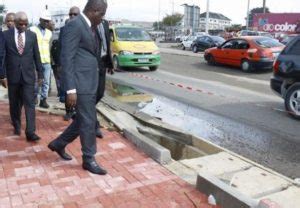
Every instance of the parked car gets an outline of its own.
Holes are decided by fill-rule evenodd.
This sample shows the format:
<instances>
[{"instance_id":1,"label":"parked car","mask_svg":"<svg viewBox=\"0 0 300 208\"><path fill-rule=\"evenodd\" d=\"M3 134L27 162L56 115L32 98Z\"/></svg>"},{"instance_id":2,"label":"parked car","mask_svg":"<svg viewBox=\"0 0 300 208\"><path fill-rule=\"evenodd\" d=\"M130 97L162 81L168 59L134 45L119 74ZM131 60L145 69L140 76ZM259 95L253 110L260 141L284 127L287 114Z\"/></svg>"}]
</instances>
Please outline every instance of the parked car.
<instances>
[{"instance_id":1,"label":"parked car","mask_svg":"<svg viewBox=\"0 0 300 208\"><path fill-rule=\"evenodd\" d=\"M189 36L188 38L182 41L182 45L181 46L182 50L185 50L191 48L191 46L193 42L197 37L195 36Z\"/></svg>"},{"instance_id":2,"label":"parked car","mask_svg":"<svg viewBox=\"0 0 300 208\"><path fill-rule=\"evenodd\" d=\"M262 36L271 38L275 38L272 36L273 35L267 32L258 32L258 36Z\"/></svg>"},{"instance_id":3,"label":"parked car","mask_svg":"<svg viewBox=\"0 0 300 208\"><path fill-rule=\"evenodd\" d=\"M273 76L270 81L271 89L283 98L285 102L285 107L288 113L297 119L300 119L300 34L292 39L278 57L274 64L273 72Z\"/></svg>"},{"instance_id":4,"label":"parked car","mask_svg":"<svg viewBox=\"0 0 300 208\"><path fill-rule=\"evenodd\" d=\"M207 62L212 65L217 63L234 66L241 67L242 70L246 72L250 72L254 69L272 69L274 60L283 49L284 45L280 43L276 40L271 38L258 36L245 36L247 37L234 38L227 41L221 45L217 47L212 48L205 51L204 57Z\"/></svg>"},{"instance_id":5,"label":"parked car","mask_svg":"<svg viewBox=\"0 0 300 208\"><path fill-rule=\"evenodd\" d=\"M191 47L194 53L197 53L199 51L203 51L209 48L215 47L220 45L225 42L225 39L221 37L217 36L210 36L207 35L203 36L197 37L197 39L193 41Z\"/></svg>"},{"instance_id":6,"label":"parked car","mask_svg":"<svg viewBox=\"0 0 300 208\"><path fill-rule=\"evenodd\" d=\"M237 33L238 37L249 36L259 36L259 33L255 31L245 30L241 30L241 31Z\"/></svg>"},{"instance_id":7,"label":"parked car","mask_svg":"<svg viewBox=\"0 0 300 208\"><path fill-rule=\"evenodd\" d=\"M288 35L284 37L281 41L281 44L282 42L285 46L286 45L298 35L296 34L290 34L292 35Z\"/></svg>"}]
</instances>

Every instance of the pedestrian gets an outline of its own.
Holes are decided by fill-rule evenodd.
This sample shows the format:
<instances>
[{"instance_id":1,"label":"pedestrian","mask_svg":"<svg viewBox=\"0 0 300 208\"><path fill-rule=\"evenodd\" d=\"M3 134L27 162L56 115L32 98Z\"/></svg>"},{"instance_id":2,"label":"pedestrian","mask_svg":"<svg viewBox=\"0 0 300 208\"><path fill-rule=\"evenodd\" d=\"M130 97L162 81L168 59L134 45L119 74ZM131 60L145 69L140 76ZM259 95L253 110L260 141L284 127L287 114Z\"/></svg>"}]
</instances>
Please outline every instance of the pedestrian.
<instances>
[{"instance_id":1,"label":"pedestrian","mask_svg":"<svg viewBox=\"0 0 300 208\"><path fill-rule=\"evenodd\" d=\"M41 138L35 133L36 129L35 120L34 85L36 80L35 69L37 72L40 84L43 79L42 68L36 35L32 32L27 30L28 22L27 15L23 12L18 12L15 17L15 28L3 32L4 42L4 49L5 51L3 68L0 68L0 74L1 84L8 89L10 112L11 119L14 129L14 134L19 136L21 133L21 114L23 105L24 105L26 118L26 130L25 130L27 141L37 141Z\"/></svg>"},{"instance_id":2,"label":"pedestrian","mask_svg":"<svg viewBox=\"0 0 300 208\"><path fill-rule=\"evenodd\" d=\"M52 32L48 29L51 20L51 16L48 11L44 11L41 15L39 20L40 22L38 26L34 26L29 29L34 32L37 36L40 54L41 56L41 60L43 68L44 81L43 81L40 92L40 102L39 106L42 108L49 108L47 101L48 96L50 87L51 71L50 47L50 43L52 38Z\"/></svg>"},{"instance_id":3,"label":"pedestrian","mask_svg":"<svg viewBox=\"0 0 300 208\"><path fill-rule=\"evenodd\" d=\"M66 160L72 160L71 156L65 152L65 147L79 136L81 141L82 151L83 169L95 174L104 175L108 172L98 164L95 159L95 155L97 151L96 140L96 133L95 129L97 116L95 106L99 79L100 53L101 48L99 47L101 42L97 28L106 12L107 6L106 0L88 0L83 13L66 25L63 32L62 39L61 53L62 75L62 79L64 83L64 88L67 92L67 96L66 100L68 107L76 107L76 115L71 124L60 136L48 145L49 149L56 152L61 157Z\"/></svg>"},{"instance_id":4,"label":"pedestrian","mask_svg":"<svg viewBox=\"0 0 300 208\"><path fill-rule=\"evenodd\" d=\"M101 23L98 27L99 35L100 33L101 43L101 59L100 63L101 65L99 68L99 80L97 94L96 104L103 98L105 90L106 78L106 72L108 72L113 75L114 71L110 43L110 37L109 24L107 20L103 19ZM103 139L103 135L100 129L100 124L98 120L96 123L96 136L101 139L102 137Z\"/></svg>"},{"instance_id":5,"label":"pedestrian","mask_svg":"<svg viewBox=\"0 0 300 208\"><path fill-rule=\"evenodd\" d=\"M2 78L6 77L4 75L3 62L5 53L5 49L4 40L3 33L0 29L0 79L2 75Z\"/></svg>"},{"instance_id":6,"label":"pedestrian","mask_svg":"<svg viewBox=\"0 0 300 208\"><path fill-rule=\"evenodd\" d=\"M14 28L15 24L15 13L9 12L11 13L7 13L6 17L5 15L4 25L2 30L4 31L8 30L12 28Z\"/></svg>"},{"instance_id":7,"label":"pedestrian","mask_svg":"<svg viewBox=\"0 0 300 208\"><path fill-rule=\"evenodd\" d=\"M64 116L64 120L67 121L68 121L76 114L75 109L76 108L71 108L67 106L65 100L66 94L65 90L63 90L63 83L60 81L60 102L61 102L65 103L65 108L66 112ZM80 14L80 9L76 6L74 6L70 8L69 13L69 18L66 22L65 24L69 23L68 22L76 17ZM59 55L60 55L60 48L61 44L62 36L65 26L60 29L60 31L58 45L57 51L57 55ZM61 67L60 60L59 56L57 57L57 61L59 65L58 70L59 68L59 72L57 73L60 80L62 80L60 79L61 75Z\"/></svg>"}]
</instances>

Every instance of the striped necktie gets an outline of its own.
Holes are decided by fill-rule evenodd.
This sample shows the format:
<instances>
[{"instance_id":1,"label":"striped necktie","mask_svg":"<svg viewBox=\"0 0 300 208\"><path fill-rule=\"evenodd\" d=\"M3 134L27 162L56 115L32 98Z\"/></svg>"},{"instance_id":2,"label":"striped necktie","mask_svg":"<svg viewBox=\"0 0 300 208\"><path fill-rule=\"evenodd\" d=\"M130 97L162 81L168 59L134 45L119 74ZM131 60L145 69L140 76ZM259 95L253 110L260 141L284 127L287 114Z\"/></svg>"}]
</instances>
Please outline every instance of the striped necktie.
<instances>
[{"instance_id":1,"label":"striped necktie","mask_svg":"<svg viewBox=\"0 0 300 208\"><path fill-rule=\"evenodd\" d=\"M20 55L22 55L24 51L24 45L23 38L20 32L18 32L18 48L17 48Z\"/></svg>"}]
</instances>

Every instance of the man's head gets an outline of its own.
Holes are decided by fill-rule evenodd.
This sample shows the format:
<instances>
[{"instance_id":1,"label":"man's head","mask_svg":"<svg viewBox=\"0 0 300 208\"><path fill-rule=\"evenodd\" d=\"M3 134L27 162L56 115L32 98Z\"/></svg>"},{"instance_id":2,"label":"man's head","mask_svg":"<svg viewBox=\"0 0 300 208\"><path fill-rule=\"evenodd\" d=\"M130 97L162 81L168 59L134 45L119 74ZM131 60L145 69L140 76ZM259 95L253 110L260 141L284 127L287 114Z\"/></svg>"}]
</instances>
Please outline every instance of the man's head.
<instances>
[{"instance_id":1,"label":"man's head","mask_svg":"<svg viewBox=\"0 0 300 208\"><path fill-rule=\"evenodd\" d=\"M39 24L42 29L45 29L49 27L49 24L51 20L51 16L49 12L47 10L43 12L40 16L40 24Z\"/></svg>"},{"instance_id":2,"label":"man's head","mask_svg":"<svg viewBox=\"0 0 300 208\"><path fill-rule=\"evenodd\" d=\"M102 18L105 16L107 8L107 4L106 0L88 0L88 1L84 9L84 14L88 17L91 22L92 26L95 27L101 23L102 22Z\"/></svg>"},{"instance_id":3,"label":"man's head","mask_svg":"<svg viewBox=\"0 0 300 208\"><path fill-rule=\"evenodd\" d=\"M51 20L48 25L47 28L49 30L53 32L55 29L55 23Z\"/></svg>"},{"instance_id":4,"label":"man's head","mask_svg":"<svg viewBox=\"0 0 300 208\"><path fill-rule=\"evenodd\" d=\"M26 31L28 26L28 18L25 12L19 12L15 14L15 25L17 29L20 33Z\"/></svg>"},{"instance_id":5,"label":"man's head","mask_svg":"<svg viewBox=\"0 0 300 208\"><path fill-rule=\"evenodd\" d=\"M15 25L15 13L8 13L5 18L5 24L9 30L10 29L13 28Z\"/></svg>"},{"instance_id":6,"label":"man's head","mask_svg":"<svg viewBox=\"0 0 300 208\"><path fill-rule=\"evenodd\" d=\"M69 13L69 18L72 19L79 15L80 13L80 9L78 7L74 6L70 8Z\"/></svg>"}]
</instances>

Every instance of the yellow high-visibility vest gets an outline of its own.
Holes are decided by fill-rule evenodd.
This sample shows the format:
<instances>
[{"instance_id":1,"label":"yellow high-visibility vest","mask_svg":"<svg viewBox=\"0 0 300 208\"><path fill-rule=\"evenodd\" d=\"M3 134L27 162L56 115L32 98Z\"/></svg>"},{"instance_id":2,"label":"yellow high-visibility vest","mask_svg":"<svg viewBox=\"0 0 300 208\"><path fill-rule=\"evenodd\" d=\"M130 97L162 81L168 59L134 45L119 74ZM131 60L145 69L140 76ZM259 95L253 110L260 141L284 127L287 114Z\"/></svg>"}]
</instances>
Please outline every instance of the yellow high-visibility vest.
<instances>
[{"instance_id":1,"label":"yellow high-visibility vest","mask_svg":"<svg viewBox=\"0 0 300 208\"><path fill-rule=\"evenodd\" d=\"M45 64L46 64L51 62L50 55L50 42L52 37L52 33L50 30L46 29L45 30L45 35L43 35L40 29L36 26L32 27L29 29L37 35L37 38L39 49L41 60L42 63Z\"/></svg>"}]
</instances>

